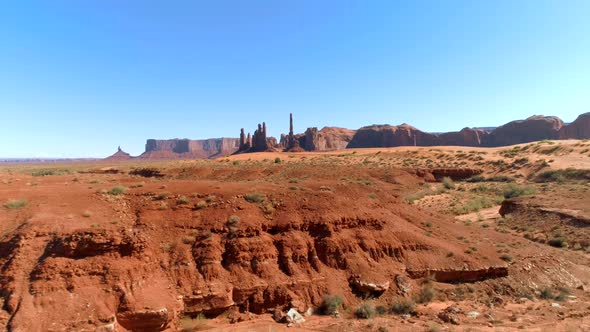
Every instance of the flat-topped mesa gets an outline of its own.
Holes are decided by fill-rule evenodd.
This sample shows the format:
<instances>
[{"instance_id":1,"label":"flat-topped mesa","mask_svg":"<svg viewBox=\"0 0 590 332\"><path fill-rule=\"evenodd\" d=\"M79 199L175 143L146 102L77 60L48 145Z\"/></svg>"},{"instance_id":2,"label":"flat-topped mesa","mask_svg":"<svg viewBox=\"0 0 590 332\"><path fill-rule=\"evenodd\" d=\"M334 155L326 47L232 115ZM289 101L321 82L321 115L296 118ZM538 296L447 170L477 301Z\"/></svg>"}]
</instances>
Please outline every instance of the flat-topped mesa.
<instances>
[{"instance_id":1,"label":"flat-topped mesa","mask_svg":"<svg viewBox=\"0 0 590 332\"><path fill-rule=\"evenodd\" d=\"M138 158L147 159L172 159L187 158L191 159L195 158L200 159L204 159L220 157L224 157L232 154L239 149L240 140L237 138L216 138L212 139L197 140L183 139L177 139L163 140L149 139L146 143L146 151Z\"/></svg>"}]
</instances>

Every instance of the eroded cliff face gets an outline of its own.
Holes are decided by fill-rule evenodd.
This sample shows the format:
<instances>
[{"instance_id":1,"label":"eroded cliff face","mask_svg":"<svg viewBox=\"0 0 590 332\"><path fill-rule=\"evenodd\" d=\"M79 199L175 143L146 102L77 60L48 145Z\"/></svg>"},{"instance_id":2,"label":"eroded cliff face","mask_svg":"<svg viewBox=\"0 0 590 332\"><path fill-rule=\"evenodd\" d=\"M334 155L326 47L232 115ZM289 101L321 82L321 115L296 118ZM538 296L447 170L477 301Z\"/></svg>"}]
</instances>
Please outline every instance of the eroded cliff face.
<instances>
[{"instance_id":1,"label":"eroded cliff face","mask_svg":"<svg viewBox=\"0 0 590 332\"><path fill-rule=\"evenodd\" d=\"M306 151L328 151L345 149L352 139L356 131L344 128L332 127L325 127L319 130L315 127L311 128L308 128L304 134L300 139L301 144Z\"/></svg>"},{"instance_id":2,"label":"eroded cliff face","mask_svg":"<svg viewBox=\"0 0 590 332\"><path fill-rule=\"evenodd\" d=\"M569 124L561 128L559 135L560 139L586 139L590 138L590 112L579 115L576 120Z\"/></svg>"},{"instance_id":3,"label":"eroded cliff face","mask_svg":"<svg viewBox=\"0 0 590 332\"><path fill-rule=\"evenodd\" d=\"M151 139L147 140L146 147L146 151L139 157L143 159L164 159L187 158L193 158L206 159L220 157L224 157L232 154L238 150L239 146L239 139L235 138L216 138L214 139L197 140L181 139L161 140Z\"/></svg>"},{"instance_id":4,"label":"eroded cliff face","mask_svg":"<svg viewBox=\"0 0 590 332\"><path fill-rule=\"evenodd\" d=\"M458 132L453 132L443 133L438 135L440 140L438 145L451 146L470 146L477 147L482 145L486 140L489 135L489 132L480 129L468 128L464 128Z\"/></svg>"},{"instance_id":5,"label":"eroded cliff face","mask_svg":"<svg viewBox=\"0 0 590 332\"><path fill-rule=\"evenodd\" d=\"M381 147L414 146L431 146L439 144L439 139L436 135L423 132L407 124L403 124L398 126L384 125L375 125L363 127L358 130L353 137L347 147L352 148Z\"/></svg>"},{"instance_id":6,"label":"eroded cliff face","mask_svg":"<svg viewBox=\"0 0 590 332\"><path fill-rule=\"evenodd\" d=\"M368 197L376 188L360 184L339 185L341 174L351 171L349 167L314 167L307 171L315 176L305 191L285 191L283 184L242 181L252 174L231 171L232 181L225 179L230 173L208 167L191 169L186 175L193 178L182 180L161 179L115 197L90 191L84 185L79 192L55 193L44 198L48 204L33 207L35 219L16 230L0 242L0 298L10 319L4 322L8 329L17 331L72 330L111 330L148 331L177 330L176 322L180 316L202 314L212 317L228 311L261 314L295 307L305 309L319 305L325 294L342 294L349 302L361 301L363 290L393 299L402 290L392 286L396 280L403 280L416 292L419 288L416 279L431 275L441 282L470 282L507 276L506 264L498 258L494 247L479 246L477 255L466 254L466 245L448 231L455 226L452 220L420 211L402 201L395 193L407 187L418 186L421 180L401 170L387 169L381 175L371 171L375 181L386 175L405 185L378 182L388 194L375 199ZM92 218L68 221L64 216L69 213L70 204L75 204L77 209L91 205L96 213ZM298 169L285 170L281 167L257 170L266 176L288 178ZM157 194L164 180L170 195L162 199ZM440 230L423 226L425 220L436 220ZM118 181L137 181L121 174ZM191 197L196 192L199 196L181 202L180 197ZM54 185L64 186L61 178ZM355 176L370 176L361 172ZM69 205L60 205L66 199Z\"/></svg>"}]
</instances>

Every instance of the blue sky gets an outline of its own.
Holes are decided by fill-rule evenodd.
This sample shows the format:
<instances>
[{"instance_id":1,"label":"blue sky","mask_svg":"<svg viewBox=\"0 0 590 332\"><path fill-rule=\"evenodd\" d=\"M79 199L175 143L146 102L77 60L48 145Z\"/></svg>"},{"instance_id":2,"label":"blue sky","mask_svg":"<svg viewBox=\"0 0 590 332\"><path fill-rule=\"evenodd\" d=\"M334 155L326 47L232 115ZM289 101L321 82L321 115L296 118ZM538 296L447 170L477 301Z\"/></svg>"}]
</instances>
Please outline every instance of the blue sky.
<instances>
[{"instance_id":1,"label":"blue sky","mask_svg":"<svg viewBox=\"0 0 590 332\"><path fill-rule=\"evenodd\" d=\"M119 144L134 155L142 152L147 138L184 138L237 137L241 126L252 132L258 122L266 121L273 136L288 131L288 113L294 112L296 131L303 132L307 127L328 125L355 128L374 123L409 123L425 131L452 131L468 126L494 126L535 114L557 115L567 122L590 109L590 0L463 0L354 1L342 0L247 0L175 1L121 0L49 1L8 0L0 2L0 157L101 157L111 154Z\"/></svg>"}]
</instances>

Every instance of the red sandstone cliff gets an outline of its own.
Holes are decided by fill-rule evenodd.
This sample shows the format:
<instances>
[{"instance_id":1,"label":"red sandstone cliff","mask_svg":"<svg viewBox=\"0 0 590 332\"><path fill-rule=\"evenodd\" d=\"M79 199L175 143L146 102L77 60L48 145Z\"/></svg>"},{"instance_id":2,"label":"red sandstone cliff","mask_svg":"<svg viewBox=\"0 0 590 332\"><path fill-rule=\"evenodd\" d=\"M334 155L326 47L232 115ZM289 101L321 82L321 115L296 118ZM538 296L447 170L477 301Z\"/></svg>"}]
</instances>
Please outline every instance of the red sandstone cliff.
<instances>
[{"instance_id":1,"label":"red sandstone cliff","mask_svg":"<svg viewBox=\"0 0 590 332\"><path fill-rule=\"evenodd\" d=\"M308 128L305 133L300 139L300 144L308 151L328 151L345 149L354 135L356 131L344 128L332 127L325 127L318 131L316 127Z\"/></svg>"},{"instance_id":2,"label":"red sandstone cliff","mask_svg":"<svg viewBox=\"0 0 590 332\"><path fill-rule=\"evenodd\" d=\"M559 139L586 139L590 138L590 112L579 115L575 121L561 128L559 132Z\"/></svg>"}]
</instances>

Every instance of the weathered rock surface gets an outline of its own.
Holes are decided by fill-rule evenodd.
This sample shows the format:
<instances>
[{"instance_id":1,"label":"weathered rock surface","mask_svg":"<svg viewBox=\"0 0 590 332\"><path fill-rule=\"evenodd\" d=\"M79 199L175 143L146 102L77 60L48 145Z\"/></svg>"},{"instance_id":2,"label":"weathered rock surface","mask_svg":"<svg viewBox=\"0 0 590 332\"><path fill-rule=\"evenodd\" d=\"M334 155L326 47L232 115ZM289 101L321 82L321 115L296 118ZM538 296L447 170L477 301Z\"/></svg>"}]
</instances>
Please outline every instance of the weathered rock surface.
<instances>
[{"instance_id":1,"label":"weathered rock surface","mask_svg":"<svg viewBox=\"0 0 590 332\"><path fill-rule=\"evenodd\" d=\"M453 132L443 133L439 135L439 141L438 145L451 146L472 146L474 147L481 146L486 140L490 133L481 129L468 128L464 128L458 132Z\"/></svg>"},{"instance_id":2,"label":"weathered rock surface","mask_svg":"<svg viewBox=\"0 0 590 332\"><path fill-rule=\"evenodd\" d=\"M239 149L239 139L235 138L215 138L213 139L199 140L181 139L161 140L149 139L146 144L146 151L138 158L145 159L206 159L229 156Z\"/></svg>"},{"instance_id":3,"label":"weathered rock surface","mask_svg":"<svg viewBox=\"0 0 590 332\"><path fill-rule=\"evenodd\" d=\"M388 147L407 146L427 146L438 145L439 140L436 135L423 132L407 124L403 124L398 126L384 125L375 125L363 127L358 130L353 137L347 147L351 148Z\"/></svg>"},{"instance_id":4,"label":"weathered rock surface","mask_svg":"<svg viewBox=\"0 0 590 332\"><path fill-rule=\"evenodd\" d=\"M320 130L314 127L312 128L308 128L302 137L300 138L301 144L306 151L329 151L345 149L347 147L355 133L355 131L350 129L333 127L325 127Z\"/></svg>"},{"instance_id":5,"label":"weathered rock surface","mask_svg":"<svg viewBox=\"0 0 590 332\"><path fill-rule=\"evenodd\" d=\"M129 153L124 152L121 148L122 147L118 147L118 151L114 154L104 159L107 161L124 161L129 160L133 158Z\"/></svg>"},{"instance_id":6,"label":"weathered rock surface","mask_svg":"<svg viewBox=\"0 0 590 332\"><path fill-rule=\"evenodd\" d=\"M559 139L586 139L590 138L590 112L579 115L577 119L571 123L561 128L559 135Z\"/></svg>"},{"instance_id":7,"label":"weathered rock surface","mask_svg":"<svg viewBox=\"0 0 590 332\"><path fill-rule=\"evenodd\" d=\"M488 135L482 145L491 147L500 146L504 146L543 140L546 139L559 139L559 134L560 130L563 126L563 121L557 117L551 116L533 116L523 120L513 121L497 128Z\"/></svg>"}]
</instances>

